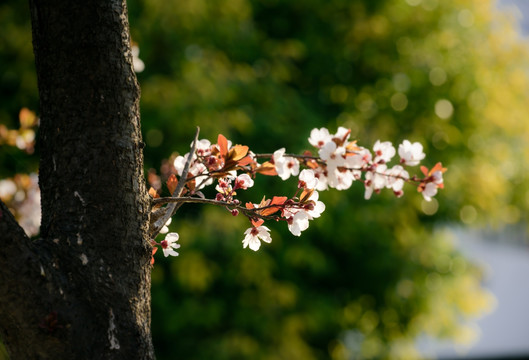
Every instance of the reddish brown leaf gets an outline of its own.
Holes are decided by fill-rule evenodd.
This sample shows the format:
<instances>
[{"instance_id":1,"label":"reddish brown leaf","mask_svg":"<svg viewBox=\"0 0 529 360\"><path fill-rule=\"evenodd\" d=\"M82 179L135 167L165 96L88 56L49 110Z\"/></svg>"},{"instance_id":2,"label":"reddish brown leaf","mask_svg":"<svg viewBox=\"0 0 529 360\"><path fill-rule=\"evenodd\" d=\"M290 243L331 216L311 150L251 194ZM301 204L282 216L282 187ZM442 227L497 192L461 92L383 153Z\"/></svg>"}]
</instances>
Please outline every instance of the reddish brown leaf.
<instances>
[{"instance_id":1,"label":"reddish brown leaf","mask_svg":"<svg viewBox=\"0 0 529 360\"><path fill-rule=\"evenodd\" d=\"M238 165L241 166L245 166L250 164L255 163L251 156L245 156L245 157L238 161Z\"/></svg>"},{"instance_id":2,"label":"reddish brown leaf","mask_svg":"<svg viewBox=\"0 0 529 360\"><path fill-rule=\"evenodd\" d=\"M251 210L252 209L256 208L255 207L253 203L249 202L248 201L245 205L246 208Z\"/></svg>"},{"instance_id":3,"label":"reddish brown leaf","mask_svg":"<svg viewBox=\"0 0 529 360\"><path fill-rule=\"evenodd\" d=\"M247 154L249 149L248 146L240 145L236 145L230 149L228 156L228 159L236 161L238 161L244 158Z\"/></svg>"},{"instance_id":4,"label":"reddish brown leaf","mask_svg":"<svg viewBox=\"0 0 529 360\"><path fill-rule=\"evenodd\" d=\"M254 227L258 227L262 225L264 222L264 220L262 219L251 219L251 222Z\"/></svg>"},{"instance_id":5,"label":"reddish brown leaf","mask_svg":"<svg viewBox=\"0 0 529 360\"><path fill-rule=\"evenodd\" d=\"M287 199L287 197L278 197L274 196L271 202L268 203L268 200L265 206L272 205L282 205ZM261 210L260 213L261 215L266 216L272 215L274 213L280 209L280 207L276 207L274 206Z\"/></svg>"},{"instance_id":6,"label":"reddish brown leaf","mask_svg":"<svg viewBox=\"0 0 529 360\"><path fill-rule=\"evenodd\" d=\"M148 192L149 195L153 198L158 198L159 196L156 190L152 187L151 187Z\"/></svg>"},{"instance_id":7,"label":"reddish brown leaf","mask_svg":"<svg viewBox=\"0 0 529 360\"><path fill-rule=\"evenodd\" d=\"M171 194L173 194L177 186L178 182L178 181L175 175L173 174L172 173L166 183L167 186ZM176 195L178 195L177 193Z\"/></svg>"},{"instance_id":8,"label":"reddish brown leaf","mask_svg":"<svg viewBox=\"0 0 529 360\"><path fill-rule=\"evenodd\" d=\"M218 137L218 143L220 151L220 155L223 157L226 157L228 153L228 143L226 137L221 134L219 134Z\"/></svg>"},{"instance_id":9,"label":"reddish brown leaf","mask_svg":"<svg viewBox=\"0 0 529 360\"><path fill-rule=\"evenodd\" d=\"M267 161L268 162L263 163L261 166L256 169L256 173L257 172L263 175L276 176L277 174L275 167L275 165Z\"/></svg>"},{"instance_id":10,"label":"reddish brown leaf","mask_svg":"<svg viewBox=\"0 0 529 360\"><path fill-rule=\"evenodd\" d=\"M159 247L154 247L152 250L151 263L150 261L151 265L153 265L155 261L154 258L154 254L157 252L158 248Z\"/></svg>"}]
</instances>

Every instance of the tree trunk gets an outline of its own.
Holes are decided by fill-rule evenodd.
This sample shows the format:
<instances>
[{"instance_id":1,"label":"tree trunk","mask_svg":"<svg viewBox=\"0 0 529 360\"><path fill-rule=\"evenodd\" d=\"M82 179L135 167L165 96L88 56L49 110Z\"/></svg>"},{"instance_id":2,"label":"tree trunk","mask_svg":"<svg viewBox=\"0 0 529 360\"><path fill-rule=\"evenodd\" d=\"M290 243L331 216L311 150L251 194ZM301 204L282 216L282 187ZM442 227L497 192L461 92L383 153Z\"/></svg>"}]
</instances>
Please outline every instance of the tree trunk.
<instances>
[{"instance_id":1,"label":"tree trunk","mask_svg":"<svg viewBox=\"0 0 529 360\"><path fill-rule=\"evenodd\" d=\"M41 161L39 178L42 200L41 238L33 243L27 238L4 205L0 203L0 333L12 359L154 359L150 330L150 267L151 247L147 239L150 202L145 188L139 113L139 89L133 70L125 0L96 0L81 2L61 0L30 0L34 47L39 87L41 120L39 134Z\"/></svg>"}]
</instances>

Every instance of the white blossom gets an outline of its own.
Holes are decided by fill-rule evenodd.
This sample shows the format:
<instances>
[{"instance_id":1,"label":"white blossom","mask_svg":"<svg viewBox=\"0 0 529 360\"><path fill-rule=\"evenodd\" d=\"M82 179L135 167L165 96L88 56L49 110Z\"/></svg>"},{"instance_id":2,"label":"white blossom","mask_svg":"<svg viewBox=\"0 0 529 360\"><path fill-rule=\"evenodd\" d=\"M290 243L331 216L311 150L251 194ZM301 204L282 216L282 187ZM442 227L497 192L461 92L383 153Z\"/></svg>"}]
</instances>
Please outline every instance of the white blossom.
<instances>
[{"instance_id":1,"label":"white blossom","mask_svg":"<svg viewBox=\"0 0 529 360\"><path fill-rule=\"evenodd\" d=\"M269 233L270 229L265 226L260 226L258 227L253 227L246 230L244 234L246 235L242 242L243 244L243 248L249 247L252 250L256 251L260 248L261 244L261 240L270 243L272 240Z\"/></svg>"},{"instance_id":2,"label":"white blossom","mask_svg":"<svg viewBox=\"0 0 529 360\"><path fill-rule=\"evenodd\" d=\"M425 154L423 152L423 147L418 141L412 144L409 140L404 140L402 144L400 144L398 149L398 153L401 158L401 162L409 166L415 166L419 164L421 160L425 158Z\"/></svg>"},{"instance_id":3,"label":"white blossom","mask_svg":"<svg viewBox=\"0 0 529 360\"><path fill-rule=\"evenodd\" d=\"M431 201L431 198L436 195L438 190L437 191L438 187L435 183L427 183L422 192L422 194L425 200L427 201Z\"/></svg>"},{"instance_id":4,"label":"white blossom","mask_svg":"<svg viewBox=\"0 0 529 360\"><path fill-rule=\"evenodd\" d=\"M384 142L380 142L380 140L377 140L373 148L375 155L374 162L377 163L381 161L384 163L390 162L396 152L396 151L391 142L388 141Z\"/></svg>"},{"instance_id":5,"label":"white blossom","mask_svg":"<svg viewBox=\"0 0 529 360\"><path fill-rule=\"evenodd\" d=\"M288 227L291 233L296 236L300 236L302 231L306 230L308 228L309 224L309 217L308 213L302 210L300 210L294 214L294 216L288 219Z\"/></svg>"},{"instance_id":6,"label":"white blossom","mask_svg":"<svg viewBox=\"0 0 529 360\"><path fill-rule=\"evenodd\" d=\"M320 148L325 144L330 141L332 141L332 137L329 132L328 129L324 128L318 129L316 128L311 131L309 139L308 138L309 143L315 147Z\"/></svg>"},{"instance_id":7,"label":"white blossom","mask_svg":"<svg viewBox=\"0 0 529 360\"><path fill-rule=\"evenodd\" d=\"M319 193L315 190L310 197L309 200L314 202L314 208L311 210L306 211L311 218L315 218L320 217L321 213L326 209L325 204L321 201L317 200L319 199Z\"/></svg>"},{"instance_id":8,"label":"white blossom","mask_svg":"<svg viewBox=\"0 0 529 360\"><path fill-rule=\"evenodd\" d=\"M318 178L316 178L315 173L312 169L305 169L300 172L299 177L298 187L300 187L308 189L314 189L318 183Z\"/></svg>"},{"instance_id":9,"label":"white blossom","mask_svg":"<svg viewBox=\"0 0 529 360\"><path fill-rule=\"evenodd\" d=\"M282 180L286 180L292 175L297 176L299 172L299 161L292 157L284 157L285 147L275 151L273 155L274 162L276 171L278 175Z\"/></svg>"},{"instance_id":10,"label":"white blossom","mask_svg":"<svg viewBox=\"0 0 529 360\"><path fill-rule=\"evenodd\" d=\"M161 246L165 257L172 256L177 256L180 254L174 250L180 248L180 244L175 243L179 240L179 234L174 232L173 232L166 234L165 240L161 241Z\"/></svg>"},{"instance_id":11,"label":"white blossom","mask_svg":"<svg viewBox=\"0 0 529 360\"><path fill-rule=\"evenodd\" d=\"M405 182L405 180L409 179L409 175L407 171L400 165L396 165L386 172L387 176L388 175L386 187L391 188L394 192L398 192L402 190Z\"/></svg>"},{"instance_id":12,"label":"white blossom","mask_svg":"<svg viewBox=\"0 0 529 360\"><path fill-rule=\"evenodd\" d=\"M238 176L235 181L235 188L237 189L241 188L240 189L246 190L248 188L253 186L254 184L254 180L247 174L242 174Z\"/></svg>"}]
</instances>

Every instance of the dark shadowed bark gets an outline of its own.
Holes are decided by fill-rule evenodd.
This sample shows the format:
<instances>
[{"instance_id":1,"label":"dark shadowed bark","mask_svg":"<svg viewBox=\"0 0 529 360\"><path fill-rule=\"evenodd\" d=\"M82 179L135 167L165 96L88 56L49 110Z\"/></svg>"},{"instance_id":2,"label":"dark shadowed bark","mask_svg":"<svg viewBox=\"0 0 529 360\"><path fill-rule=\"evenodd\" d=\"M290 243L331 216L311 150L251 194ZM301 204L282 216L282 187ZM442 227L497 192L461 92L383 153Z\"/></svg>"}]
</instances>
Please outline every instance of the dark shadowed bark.
<instances>
[{"instance_id":1,"label":"dark shadowed bark","mask_svg":"<svg viewBox=\"0 0 529 360\"><path fill-rule=\"evenodd\" d=\"M39 138L41 161L39 177L42 199L41 240L30 242L4 205L0 206L0 334L13 359L154 359L150 331L150 260L151 250L147 237L150 206L144 183L142 149L139 114L139 89L133 72L125 0L70 1L62 0L30 0L33 31L33 40L39 87L41 120Z\"/></svg>"}]
</instances>

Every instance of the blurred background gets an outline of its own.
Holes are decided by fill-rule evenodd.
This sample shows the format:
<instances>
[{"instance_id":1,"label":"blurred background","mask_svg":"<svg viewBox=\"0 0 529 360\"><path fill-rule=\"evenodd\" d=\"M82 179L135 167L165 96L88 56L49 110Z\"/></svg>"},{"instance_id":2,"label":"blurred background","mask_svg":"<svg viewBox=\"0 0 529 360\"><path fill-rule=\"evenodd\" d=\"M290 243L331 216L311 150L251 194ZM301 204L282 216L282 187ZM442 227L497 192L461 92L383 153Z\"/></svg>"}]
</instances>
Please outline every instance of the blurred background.
<instances>
[{"instance_id":1,"label":"blurred background","mask_svg":"<svg viewBox=\"0 0 529 360\"><path fill-rule=\"evenodd\" d=\"M378 139L398 144L404 139L424 143L428 167L441 160L446 167L445 188L429 203L411 187L400 200L387 191L365 202L362 183L342 192L334 190L319 194L328 209L297 239L281 224L271 224L273 242L255 253L240 246L248 221L217 208L191 205L181 209L170 226L181 235L180 257L167 260L158 255L152 274L153 338L158 359L324 359L521 358L529 356L528 272L529 146L529 44L521 25L528 2L469 0L188 0L129 0L131 36L139 48L138 77L142 90L141 106L146 168L159 172L164 159L187 152L197 125L201 127L201 137L215 141L218 133L257 152L270 152L281 147L298 154L307 148L311 128L347 126L363 146L370 147ZM34 151L17 140L28 128L19 130L19 109L26 107L38 113L38 98L27 3L5 0L0 5L0 124L5 128L0 133L0 196L7 201L34 199L31 178L12 178L17 174L30 174L37 169L38 144ZM290 195L295 182L261 177L255 187L240 196L243 201L259 201L263 195Z\"/></svg>"}]
</instances>

